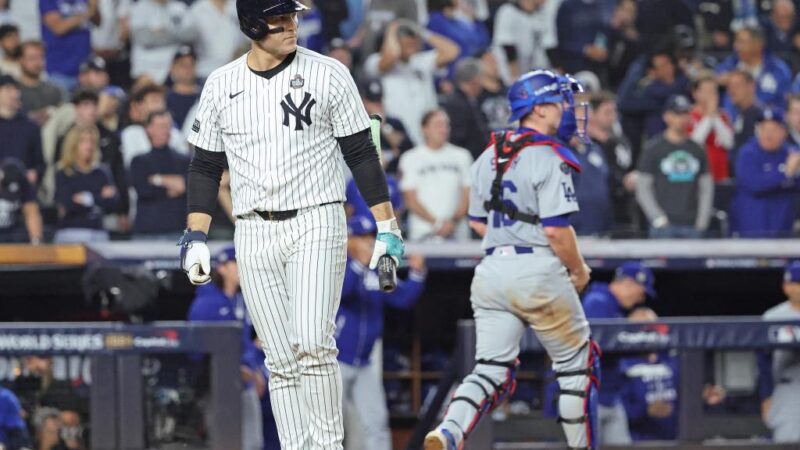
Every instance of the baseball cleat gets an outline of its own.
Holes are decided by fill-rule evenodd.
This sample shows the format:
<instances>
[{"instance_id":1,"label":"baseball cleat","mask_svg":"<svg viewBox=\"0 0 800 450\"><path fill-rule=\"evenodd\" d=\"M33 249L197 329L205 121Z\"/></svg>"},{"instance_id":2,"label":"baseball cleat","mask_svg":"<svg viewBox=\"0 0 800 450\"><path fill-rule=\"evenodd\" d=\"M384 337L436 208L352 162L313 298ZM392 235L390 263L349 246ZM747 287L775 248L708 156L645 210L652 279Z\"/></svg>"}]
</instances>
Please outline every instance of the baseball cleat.
<instances>
[{"instance_id":1,"label":"baseball cleat","mask_svg":"<svg viewBox=\"0 0 800 450\"><path fill-rule=\"evenodd\" d=\"M432 431L427 434L424 441L424 450L457 450L454 436L449 431L444 428L440 428Z\"/></svg>"}]
</instances>

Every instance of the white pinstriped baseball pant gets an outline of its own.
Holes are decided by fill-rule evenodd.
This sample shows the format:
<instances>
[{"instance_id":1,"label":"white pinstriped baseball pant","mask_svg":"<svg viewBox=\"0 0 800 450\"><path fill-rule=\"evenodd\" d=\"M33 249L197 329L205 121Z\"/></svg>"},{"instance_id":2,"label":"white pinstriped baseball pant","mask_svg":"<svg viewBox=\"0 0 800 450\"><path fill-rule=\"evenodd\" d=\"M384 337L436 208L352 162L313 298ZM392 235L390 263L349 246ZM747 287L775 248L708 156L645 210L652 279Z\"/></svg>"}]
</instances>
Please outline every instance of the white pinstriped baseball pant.
<instances>
[{"instance_id":1,"label":"white pinstriped baseball pant","mask_svg":"<svg viewBox=\"0 0 800 450\"><path fill-rule=\"evenodd\" d=\"M266 221L252 212L236 221L235 244L243 294L257 332L263 344L270 376L269 385L271 400L282 448L286 450L341 450L343 438L342 399L342 384L334 336L336 315L340 300L346 261L346 243L347 237L345 213L340 202L326 205L301 209L295 218L282 221Z\"/></svg>"}]
</instances>

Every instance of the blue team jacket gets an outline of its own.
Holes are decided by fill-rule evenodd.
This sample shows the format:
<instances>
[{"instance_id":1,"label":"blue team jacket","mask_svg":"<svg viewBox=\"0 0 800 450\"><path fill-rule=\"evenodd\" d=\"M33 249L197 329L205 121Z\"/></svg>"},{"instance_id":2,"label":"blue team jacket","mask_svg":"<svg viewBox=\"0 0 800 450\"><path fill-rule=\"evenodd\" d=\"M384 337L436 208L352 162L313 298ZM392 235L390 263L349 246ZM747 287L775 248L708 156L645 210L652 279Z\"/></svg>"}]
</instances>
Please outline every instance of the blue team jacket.
<instances>
[{"instance_id":1,"label":"blue team jacket","mask_svg":"<svg viewBox=\"0 0 800 450\"><path fill-rule=\"evenodd\" d=\"M7 446L11 444L11 439L9 435L16 431L24 431L26 426L21 414L21 405L14 393L7 389L0 387L0 444Z\"/></svg>"},{"instance_id":2,"label":"blue team jacket","mask_svg":"<svg viewBox=\"0 0 800 450\"><path fill-rule=\"evenodd\" d=\"M794 198L800 190L799 178L787 179L784 171L784 163L790 150L788 144L776 152L766 152L761 149L755 137L741 147L736 163L737 191L733 206L733 229L744 237L786 237L790 235L795 217Z\"/></svg>"},{"instance_id":3,"label":"blue team jacket","mask_svg":"<svg viewBox=\"0 0 800 450\"><path fill-rule=\"evenodd\" d=\"M647 356L624 358L620 365L621 371L624 375L624 386L621 394L621 398L628 417L630 434L634 441L655 440L673 440L677 438L678 396L679 364L676 357L666 353L658 353L656 361L650 361ZM672 407L671 413L663 418L649 417L647 410L649 405L659 400L669 403Z\"/></svg>"},{"instance_id":4,"label":"blue team jacket","mask_svg":"<svg viewBox=\"0 0 800 450\"><path fill-rule=\"evenodd\" d=\"M348 257L340 307L336 317L338 356L339 361L354 366L365 366L369 364L369 360L375 341L381 336L383 329L383 311L384 303L396 308L405 309L411 308L420 296L424 287L425 275L411 271L407 281L399 280L396 290L388 294L380 290L377 273L368 269L357 261Z\"/></svg>"},{"instance_id":5,"label":"blue team jacket","mask_svg":"<svg viewBox=\"0 0 800 450\"><path fill-rule=\"evenodd\" d=\"M252 355L255 347L251 333L252 324L247 313L242 294L238 294L233 298L227 297L221 289L213 283L197 286L195 298L192 303L187 317L189 321L234 321L242 323L242 340L241 361L243 365L254 368Z\"/></svg>"},{"instance_id":6,"label":"blue team jacket","mask_svg":"<svg viewBox=\"0 0 800 450\"><path fill-rule=\"evenodd\" d=\"M627 311L622 308L617 300L610 291L607 283L596 282L591 284L583 300L583 308L588 319L603 318L627 318ZM619 367L620 359L610 354L606 354L601 357L602 379L598 397L599 403L604 406L612 406L619 402L624 379Z\"/></svg>"},{"instance_id":7,"label":"blue team jacket","mask_svg":"<svg viewBox=\"0 0 800 450\"><path fill-rule=\"evenodd\" d=\"M756 95L759 101L766 105L785 107L785 95L790 91L792 82L792 74L790 69L787 64L775 56L769 53L764 53L763 68L756 81ZM737 54L732 54L720 63L716 68L716 73L719 74L730 72L738 67L739 61ZM732 104L730 97L726 94L723 99L723 106L728 110Z\"/></svg>"}]
</instances>

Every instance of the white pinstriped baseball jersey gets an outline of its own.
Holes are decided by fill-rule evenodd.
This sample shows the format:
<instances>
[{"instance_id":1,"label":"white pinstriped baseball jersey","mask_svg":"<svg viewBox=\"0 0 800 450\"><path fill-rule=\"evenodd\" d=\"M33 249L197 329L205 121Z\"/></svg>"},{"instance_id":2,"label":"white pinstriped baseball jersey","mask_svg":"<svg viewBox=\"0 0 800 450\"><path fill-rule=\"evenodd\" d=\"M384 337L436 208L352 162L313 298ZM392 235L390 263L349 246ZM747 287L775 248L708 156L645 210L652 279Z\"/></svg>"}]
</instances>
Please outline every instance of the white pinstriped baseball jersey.
<instances>
[{"instance_id":1,"label":"white pinstriped baseball jersey","mask_svg":"<svg viewBox=\"0 0 800 450\"><path fill-rule=\"evenodd\" d=\"M335 138L348 136L369 128L369 119L351 75L345 66L335 60L298 46L296 54L271 71L269 78L255 73L247 65L247 54L216 70L210 75L203 89L192 130L187 140L195 146L213 152L225 151L230 169L234 216L254 210L282 211L302 208L345 199L345 176L343 172L341 151Z\"/></svg>"}]
</instances>

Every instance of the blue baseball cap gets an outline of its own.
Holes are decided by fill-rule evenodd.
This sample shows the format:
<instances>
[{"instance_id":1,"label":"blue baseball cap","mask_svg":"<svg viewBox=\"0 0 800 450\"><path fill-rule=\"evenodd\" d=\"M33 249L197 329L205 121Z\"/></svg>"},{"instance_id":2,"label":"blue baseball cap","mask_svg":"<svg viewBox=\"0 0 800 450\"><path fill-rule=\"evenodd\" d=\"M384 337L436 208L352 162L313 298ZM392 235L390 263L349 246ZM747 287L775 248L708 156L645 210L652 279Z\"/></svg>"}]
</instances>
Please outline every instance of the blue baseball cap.
<instances>
[{"instance_id":1,"label":"blue baseball cap","mask_svg":"<svg viewBox=\"0 0 800 450\"><path fill-rule=\"evenodd\" d=\"M638 262L626 262L617 268L615 275L615 279L630 278L632 279L644 287L648 296L652 297L656 297L656 292L654 288L654 274L650 269Z\"/></svg>"},{"instance_id":2,"label":"blue baseball cap","mask_svg":"<svg viewBox=\"0 0 800 450\"><path fill-rule=\"evenodd\" d=\"M778 107L770 106L766 106L761 110L756 122L760 123L766 121L774 121L780 124L784 125L784 113L782 109Z\"/></svg>"},{"instance_id":3,"label":"blue baseball cap","mask_svg":"<svg viewBox=\"0 0 800 450\"><path fill-rule=\"evenodd\" d=\"M373 219L364 215L357 215L350 218L348 222L348 234L358 236L373 235L377 232L377 227Z\"/></svg>"},{"instance_id":4,"label":"blue baseball cap","mask_svg":"<svg viewBox=\"0 0 800 450\"><path fill-rule=\"evenodd\" d=\"M224 248L215 255L214 260L217 265L232 261L236 262L236 258L235 247L231 245Z\"/></svg>"},{"instance_id":5,"label":"blue baseball cap","mask_svg":"<svg viewBox=\"0 0 800 450\"><path fill-rule=\"evenodd\" d=\"M800 261L795 261L786 266L784 274L784 282L789 283L800 283Z\"/></svg>"}]
</instances>

